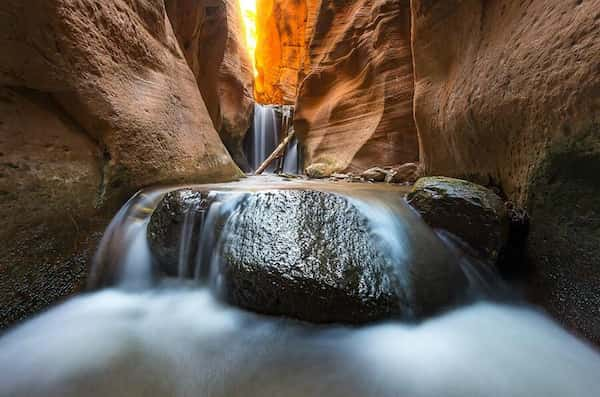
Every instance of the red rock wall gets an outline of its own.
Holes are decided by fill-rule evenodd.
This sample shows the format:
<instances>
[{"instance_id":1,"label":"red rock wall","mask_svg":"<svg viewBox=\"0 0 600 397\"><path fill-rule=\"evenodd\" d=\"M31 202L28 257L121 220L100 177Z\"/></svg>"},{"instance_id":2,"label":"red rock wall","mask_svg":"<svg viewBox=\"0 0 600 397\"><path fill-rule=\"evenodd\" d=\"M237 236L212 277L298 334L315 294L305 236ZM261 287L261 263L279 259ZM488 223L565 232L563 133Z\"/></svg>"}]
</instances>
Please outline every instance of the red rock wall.
<instances>
[{"instance_id":1,"label":"red rock wall","mask_svg":"<svg viewBox=\"0 0 600 397\"><path fill-rule=\"evenodd\" d=\"M141 187L158 183L197 182L231 179L239 176L239 171L219 139L190 69L180 50L167 17L163 0L31 0L5 0L0 3L0 162L0 214L4 225L0 230L0 301L0 327L7 325L79 288L85 280L87 259L82 250L88 240L94 240L122 201Z\"/></svg>"},{"instance_id":2,"label":"red rock wall","mask_svg":"<svg viewBox=\"0 0 600 397\"><path fill-rule=\"evenodd\" d=\"M310 1L307 13L306 31L309 48L302 69L303 79L299 88L294 125L297 133L305 149L305 165L320 163L330 164L334 170L360 170L374 166L386 166L415 161L418 157L418 142L412 112L413 80L410 38L410 8L408 0L358 0L342 2L330 0Z\"/></svg>"},{"instance_id":3,"label":"red rock wall","mask_svg":"<svg viewBox=\"0 0 600 397\"><path fill-rule=\"evenodd\" d=\"M307 0L257 0L257 38L256 61L258 74L256 78L255 95L257 102L268 104L295 104L299 80L299 73L306 53L305 23L307 15Z\"/></svg>"},{"instance_id":4,"label":"red rock wall","mask_svg":"<svg viewBox=\"0 0 600 397\"><path fill-rule=\"evenodd\" d=\"M253 73L250 59L245 47L243 28L238 0L165 0L167 12L184 55L193 72L216 130L232 155L239 164L245 163L242 152L242 143L251 121L253 105Z\"/></svg>"},{"instance_id":5,"label":"red rock wall","mask_svg":"<svg viewBox=\"0 0 600 397\"><path fill-rule=\"evenodd\" d=\"M527 208L532 220L527 249L532 263L530 284L532 296L567 325L600 343L600 319L598 315L600 280L597 263L600 251L600 208L599 204L600 139L600 0L526 0L413 0L414 31L413 44L416 83L415 94L415 116L419 133L421 160L427 174L464 177L485 183L491 182L501 186L510 199Z\"/></svg>"}]
</instances>

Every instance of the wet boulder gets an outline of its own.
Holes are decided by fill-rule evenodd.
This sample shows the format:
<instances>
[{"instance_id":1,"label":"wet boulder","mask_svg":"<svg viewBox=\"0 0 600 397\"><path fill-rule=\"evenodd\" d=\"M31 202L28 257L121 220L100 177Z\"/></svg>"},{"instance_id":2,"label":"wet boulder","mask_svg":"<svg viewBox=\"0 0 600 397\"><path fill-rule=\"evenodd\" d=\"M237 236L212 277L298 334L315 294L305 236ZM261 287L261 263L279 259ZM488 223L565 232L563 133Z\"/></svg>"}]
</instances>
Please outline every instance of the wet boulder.
<instances>
[{"instance_id":1,"label":"wet boulder","mask_svg":"<svg viewBox=\"0 0 600 397\"><path fill-rule=\"evenodd\" d=\"M436 176L420 178L415 184L412 190L407 197L408 203L420 213L425 222L434 228L443 229L458 237L465 242L483 258L492 262L496 261L501 250L505 246L508 236L508 218L504 202L495 192L480 185L460 179Z\"/></svg>"},{"instance_id":2,"label":"wet boulder","mask_svg":"<svg viewBox=\"0 0 600 397\"><path fill-rule=\"evenodd\" d=\"M210 201L207 193L195 191L188 189L183 189L167 193L155 209L150 219L147 230L147 236L151 252L159 264L160 269L169 276L177 276L180 272L178 265L180 256L182 238L189 238L194 241L200 238L199 233L202 218L201 214L208 208ZM190 236L183 236L186 219L191 223L189 230Z\"/></svg>"},{"instance_id":3,"label":"wet boulder","mask_svg":"<svg viewBox=\"0 0 600 397\"><path fill-rule=\"evenodd\" d=\"M419 317L436 311L452 302L464 289L466 281L457 261L430 230L411 210L399 201L400 207L393 211L384 206L370 208L367 204L337 194L318 191L280 190L250 194L239 205L229 218L223 231L219 284L223 295L230 303L261 313L289 316L312 322L360 323L392 316Z\"/></svg>"}]
</instances>

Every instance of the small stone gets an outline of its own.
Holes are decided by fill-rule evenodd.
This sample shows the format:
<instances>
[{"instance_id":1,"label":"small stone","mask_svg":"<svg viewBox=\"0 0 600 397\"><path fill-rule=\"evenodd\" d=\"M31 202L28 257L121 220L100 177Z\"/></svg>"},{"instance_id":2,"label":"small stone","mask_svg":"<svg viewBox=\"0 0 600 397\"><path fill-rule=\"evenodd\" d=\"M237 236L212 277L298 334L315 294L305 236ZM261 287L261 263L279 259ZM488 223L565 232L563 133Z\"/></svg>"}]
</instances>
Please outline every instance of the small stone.
<instances>
[{"instance_id":1,"label":"small stone","mask_svg":"<svg viewBox=\"0 0 600 397\"><path fill-rule=\"evenodd\" d=\"M331 178L341 180L350 178L348 174L338 173L333 173L331 176Z\"/></svg>"},{"instance_id":2,"label":"small stone","mask_svg":"<svg viewBox=\"0 0 600 397\"><path fill-rule=\"evenodd\" d=\"M418 164L414 163L406 163L398 167L394 167L389 170L386 177L385 182L390 183L414 183L418 177L418 173L419 169Z\"/></svg>"},{"instance_id":3,"label":"small stone","mask_svg":"<svg viewBox=\"0 0 600 397\"><path fill-rule=\"evenodd\" d=\"M335 169L334 165L326 163L315 163L308 166L305 170L305 174L310 178L315 178L319 179L328 177L334 173Z\"/></svg>"},{"instance_id":4,"label":"small stone","mask_svg":"<svg viewBox=\"0 0 600 397\"><path fill-rule=\"evenodd\" d=\"M364 179L368 181L379 182L383 182L388 174L383 168L377 167L373 167L363 172L361 175Z\"/></svg>"}]
</instances>

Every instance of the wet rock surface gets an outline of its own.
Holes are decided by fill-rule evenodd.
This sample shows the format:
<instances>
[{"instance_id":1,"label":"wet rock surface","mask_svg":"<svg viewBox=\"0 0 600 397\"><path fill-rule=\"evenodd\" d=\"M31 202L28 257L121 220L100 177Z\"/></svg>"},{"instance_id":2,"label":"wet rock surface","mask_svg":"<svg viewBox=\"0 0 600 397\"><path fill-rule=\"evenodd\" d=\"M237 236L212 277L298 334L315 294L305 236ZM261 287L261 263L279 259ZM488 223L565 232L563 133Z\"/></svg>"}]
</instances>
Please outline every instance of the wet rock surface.
<instances>
[{"instance_id":1,"label":"wet rock surface","mask_svg":"<svg viewBox=\"0 0 600 397\"><path fill-rule=\"evenodd\" d=\"M217 194L184 189L166 194L151 217L147 232L151 250L164 274L188 277L192 274L182 274L178 266L182 238L190 239L192 248L211 235L210 252L202 248L202 259L212 271L202 272L200 278L219 275L209 280L216 283L223 298L230 303L259 313L287 316L318 323L334 322L361 323L393 316L417 318L433 313L455 301L465 291L466 281L457 260L440 241L397 196L398 208L393 210L382 205L371 207L363 201L330 192L310 190L275 190ZM202 212L208 208L205 219L218 219L214 222L204 221L198 215L192 219L192 229L183 226L191 211Z\"/></svg>"},{"instance_id":2,"label":"wet rock surface","mask_svg":"<svg viewBox=\"0 0 600 397\"><path fill-rule=\"evenodd\" d=\"M462 239L474 249L485 259L495 262L508 237L508 219L504 203L500 197L492 191L480 185L459 179L443 177L426 177L418 180L407 197L408 203L420 213L425 222L432 227L446 230Z\"/></svg>"},{"instance_id":3,"label":"wet rock surface","mask_svg":"<svg viewBox=\"0 0 600 397\"><path fill-rule=\"evenodd\" d=\"M375 233L372 224L350 200L337 194L315 191L291 190L287 191L265 192L249 195L228 221L225 228L221 268L224 295L231 303L263 313L290 316L313 322L336 322L359 323L395 315L418 316L432 312L449 303L464 286L464 278L458 267L430 231L418 223L407 239L400 255L394 255L394 249ZM420 239L436 253L436 257L414 246L416 239Z\"/></svg>"},{"instance_id":4,"label":"wet rock surface","mask_svg":"<svg viewBox=\"0 0 600 397\"><path fill-rule=\"evenodd\" d=\"M199 241L201 224L203 219L202 215L208 208L211 200L206 192L199 192L188 189L183 189L167 193L152 214L147 230L147 235L151 251L159 263L160 270L171 276L177 276L181 272L178 267L183 228L186 217L189 217L191 237L191 241ZM194 248L198 245L192 244Z\"/></svg>"}]
</instances>

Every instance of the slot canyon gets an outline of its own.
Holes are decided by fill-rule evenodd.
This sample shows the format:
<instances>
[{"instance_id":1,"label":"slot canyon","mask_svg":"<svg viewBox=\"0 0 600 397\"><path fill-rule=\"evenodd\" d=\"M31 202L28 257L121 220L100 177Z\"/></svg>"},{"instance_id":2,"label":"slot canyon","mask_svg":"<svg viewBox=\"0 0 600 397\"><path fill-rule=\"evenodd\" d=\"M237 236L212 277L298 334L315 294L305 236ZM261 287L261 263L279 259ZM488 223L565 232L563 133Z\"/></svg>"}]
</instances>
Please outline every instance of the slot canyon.
<instances>
[{"instance_id":1,"label":"slot canyon","mask_svg":"<svg viewBox=\"0 0 600 397\"><path fill-rule=\"evenodd\" d=\"M600 386L600 93L600 0L32 0L3 0L0 11L0 217L0 396L423 396L593 396Z\"/></svg>"}]
</instances>

